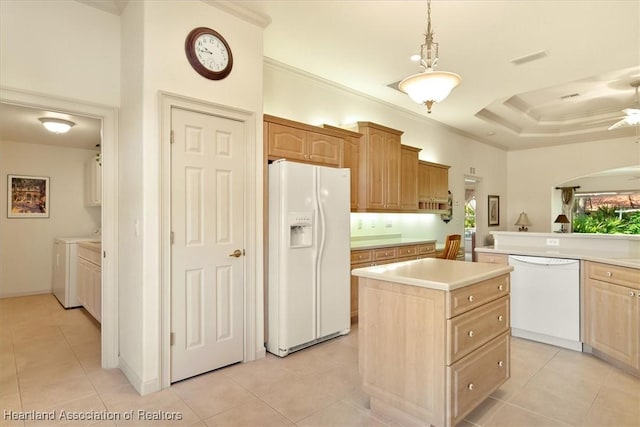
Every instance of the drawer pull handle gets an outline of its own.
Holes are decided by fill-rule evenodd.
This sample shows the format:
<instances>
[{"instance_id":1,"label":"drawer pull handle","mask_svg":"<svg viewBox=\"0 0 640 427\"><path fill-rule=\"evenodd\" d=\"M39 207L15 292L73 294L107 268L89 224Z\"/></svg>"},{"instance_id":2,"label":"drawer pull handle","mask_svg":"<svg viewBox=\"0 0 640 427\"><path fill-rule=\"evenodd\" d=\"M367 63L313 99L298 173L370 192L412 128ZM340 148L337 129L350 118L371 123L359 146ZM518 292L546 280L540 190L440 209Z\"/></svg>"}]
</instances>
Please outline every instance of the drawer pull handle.
<instances>
[{"instance_id":1,"label":"drawer pull handle","mask_svg":"<svg viewBox=\"0 0 640 427\"><path fill-rule=\"evenodd\" d=\"M469 383L471 384L468 384L467 388L469 389L467 390L474 390L475 387L473 383Z\"/></svg>"},{"instance_id":2,"label":"drawer pull handle","mask_svg":"<svg viewBox=\"0 0 640 427\"><path fill-rule=\"evenodd\" d=\"M606 274L607 277L612 277L613 274L611 273L613 272L607 271Z\"/></svg>"},{"instance_id":3,"label":"drawer pull handle","mask_svg":"<svg viewBox=\"0 0 640 427\"><path fill-rule=\"evenodd\" d=\"M502 322L503 320L503 315L499 315L498 318L497 318L499 322Z\"/></svg>"},{"instance_id":4,"label":"drawer pull handle","mask_svg":"<svg viewBox=\"0 0 640 427\"><path fill-rule=\"evenodd\" d=\"M503 367L504 365L504 363L501 359L498 363L499 368L500 367Z\"/></svg>"},{"instance_id":5,"label":"drawer pull handle","mask_svg":"<svg viewBox=\"0 0 640 427\"><path fill-rule=\"evenodd\" d=\"M475 296L471 295L468 297L468 301L470 302L473 302L474 301L474 297Z\"/></svg>"},{"instance_id":6,"label":"drawer pull handle","mask_svg":"<svg viewBox=\"0 0 640 427\"><path fill-rule=\"evenodd\" d=\"M498 287L499 291L501 291L505 288L504 287L501 283Z\"/></svg>"},{"instance_id":7,"label":"drawer pull handle","mask_svg":"<svg viewBox=\"0 0 640 427\"><path fill-rule=\"evenodd\" d=\"M633 297L634 295L635 297L635 293L632 291L630 291L629 294L629 296Z\"/></svg>"},{"instance_id":8,"label":"drawer pull handle","mask_svg":"<svg viewBox=\"0 0 640 427\"><path fill-rule=\"evenodd\" d=\"M473 337L474 336L474 332L475 331L471 330L468 332L468 336L470 337Z\"/></svg>"}]
</instances>

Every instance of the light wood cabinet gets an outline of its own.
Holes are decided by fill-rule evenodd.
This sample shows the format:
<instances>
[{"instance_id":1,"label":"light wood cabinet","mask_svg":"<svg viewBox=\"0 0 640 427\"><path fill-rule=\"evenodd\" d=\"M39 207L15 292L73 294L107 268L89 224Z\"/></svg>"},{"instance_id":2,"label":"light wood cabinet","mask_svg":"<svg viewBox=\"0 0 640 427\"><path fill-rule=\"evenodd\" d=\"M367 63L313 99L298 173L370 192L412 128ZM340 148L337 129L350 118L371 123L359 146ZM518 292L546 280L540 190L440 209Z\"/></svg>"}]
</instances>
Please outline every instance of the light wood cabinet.
<instances>
[{"instance_id":1,"label":"light wood cabinet","mask_svg":"<svg viewBox=\"0 0 640 427\"><path fill-rule=\"evenodd\" d=\"M640 270L635 269L592 262L585 262L586 271L585 302L585 343L595 350L594 354L606 358L611 358L631 369L640 376Z\"/></svg>"},{"instance_id":2,"label":"light wood cabinet","mask_svg":"<svg viewBox=\"0 0 640 427\"><path fill-rule=\"evenodd\" d=\"M101 274L100 251L88 248L79 243L78 248L77 278L78 292L78 300L87 311L99 322L101 322Z\"/></svg>"},{"instance_id":3,"label":"light wood cabinet","mask_svg":"<svg viewBox=\"0 0 640 427\"><path fill-rule=\"evenodd\" d=\"M476 262L479 262L497 264L508 265L508 255L504 254L499 254L480 252L476 252Z\"/></svg>"},{"instance_id":4,"label":"light wood cabinet","mask_svg":"<svg viewBox=\"0 0 640 427\"><path fill-rule=\"evenodd\" d=\"M272 159L283 158L291 160L338 167L340 165L341 153L341 139L335 136L325 135L303 129L297 128L276 123L269 123L268 130L268 154Z\"/></svg>"},{"instance_id":5,"label":"light wood cabinet","mask_svg":"<svg viewBox=\"0 0 640 427\"><path fill-rule=\"evenodd\" d=\"M410 211L415 212L418 208L418 154L421 149L404 145L401 145L401 177L400 188L401 194L400 203L402 211Z\"/></svg>"},{"instance_id":6,"label":"light wood cabinet","mask_svg":"<svg viewBox=\"0 0 640 427\"><path fill-rule=\"evenodd\" d=\"M401 424L418 425L454 426L510 377L509 274L504 274L451 292L360 277L359 365L365 391L371 396L371 410L396 420Z\"/></svg>"},{"instance_id":7,"label":"light wood cabinet","mask_svg":"<svg viewBox=\"0 0 640 427\"><path fill-rule=\"evenodd\" d=\"M427 211L431 212L442 213L447 210L448 196L448 172L449 166L423 161L419 161L418 166L418 209L421 211Z\"/></svg>"},{"instance_id":8,"label":"light wood cabinet","mask_svg":"<svg viewBox=\"0 0 640 427\"><path fill-rule=\"evenodd\" d=\"M434 258L436 254L435 243L422 243L424 244L411 245L393 246L374 249L354 250L351 251L351 270L355 269L404 261L426 258ZM351 319L352 323L357 322L358 316L358 297L359 293L358 282L358 277L351 275Z\"/></svg>"},{"instance_id":9,"label":"light wood cabinet","mask_svg":"<svg viewBox=\"0 0 640 427\"><path fill-rule=\"evenodd\" d=\"M360 166L359 199L361 211L400 211L400 173L401 151L401 136L403 132L368 122L357 122L358 132L362 134L361 147L359 155Z\"/></svg>"}]
</instances>

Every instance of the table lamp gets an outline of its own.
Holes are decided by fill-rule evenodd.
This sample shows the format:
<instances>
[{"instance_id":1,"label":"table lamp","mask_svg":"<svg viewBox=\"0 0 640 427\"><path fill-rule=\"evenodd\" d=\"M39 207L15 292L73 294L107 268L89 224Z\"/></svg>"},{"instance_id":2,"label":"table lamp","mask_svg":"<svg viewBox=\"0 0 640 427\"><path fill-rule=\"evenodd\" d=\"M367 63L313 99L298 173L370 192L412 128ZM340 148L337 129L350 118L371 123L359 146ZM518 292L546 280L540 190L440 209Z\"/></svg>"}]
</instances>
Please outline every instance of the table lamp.
<instances>
[{"instance_id":1,"label":"table lamp","mask_svg":"<svg viewBox=\"0 0 640 427\"><path fill-rule=\"evenodd\" d=\"M560 232L562 233L566 233L567 231L565 227L566 224L570 224L570 222L566 215L562 214L561 214L559 215L558 215L554 222L554 223L558 223L562 225L561 226Z\"/></svg>"},{"instance_id":2,"label":"table lamp","mask_svg":"<svg viewBox=\"0 0 640 427\"><path fill-rule=\"evenodd\" d=\"M519 227L518 231L525 231L525 233L528 229L528 226L531 225L531 224L526 213L525 212L521 212L517 220L514 225L520 226Z\"/></svg>"}]
</instances>

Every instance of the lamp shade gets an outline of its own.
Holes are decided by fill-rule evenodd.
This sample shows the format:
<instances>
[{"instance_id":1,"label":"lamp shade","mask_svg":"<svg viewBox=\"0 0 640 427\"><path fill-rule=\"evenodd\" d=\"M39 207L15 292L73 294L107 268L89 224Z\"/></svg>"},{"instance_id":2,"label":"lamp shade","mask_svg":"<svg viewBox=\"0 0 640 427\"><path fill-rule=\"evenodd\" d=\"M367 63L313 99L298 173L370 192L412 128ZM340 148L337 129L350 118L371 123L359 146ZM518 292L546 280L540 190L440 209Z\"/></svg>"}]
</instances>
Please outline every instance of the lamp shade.
<instances>
[{"instance_id":1,"label":"lamp shade","mask_svg":"<svg viewBox=\"0 0 640 427\"><path fill-rule=\"evenodd\" d=\"M76 124L73 122L68 120L53 118L39 118L45 128L49 131L57 134L64 133L68 132L72 126Z\"/></svg>"},{"instance_id":2,"label":"lamp shade","mask_svg":"<svg viewBox=\"0 0 640 427\"><path fill-rule=\"evenodd\" d=\"M438 103L445 99L455 87L459 85L461 81L461 76L455 73L439 71L433 71L433 69L427 69L426 71L406 77L399 84L399 89L408 94L413 101L420 104L427 104Z\"/></svg>"},{"instance_id":3,"label":"lamp shade","mask_svg":"<svg viewBox=\"0 0 640 427\"><path fill-rule=\"evenodd\" d=\"M521 212L517 220L514 225L523 226L527 226L531 225L531 223L528 218L527 214L525 212Z\"/></svg>"},{"instance_id":4,"label":"lamp shade","mask_svg":"<svg viewBox=\"0 0 640 427\"><path fill-rule=\"evenodd\" d=\"M570 222L566 215L562 214L561 214L559 215L558 215L554 222L554 223L565 224L569 224Z\"/></svg>"}]
</instances>

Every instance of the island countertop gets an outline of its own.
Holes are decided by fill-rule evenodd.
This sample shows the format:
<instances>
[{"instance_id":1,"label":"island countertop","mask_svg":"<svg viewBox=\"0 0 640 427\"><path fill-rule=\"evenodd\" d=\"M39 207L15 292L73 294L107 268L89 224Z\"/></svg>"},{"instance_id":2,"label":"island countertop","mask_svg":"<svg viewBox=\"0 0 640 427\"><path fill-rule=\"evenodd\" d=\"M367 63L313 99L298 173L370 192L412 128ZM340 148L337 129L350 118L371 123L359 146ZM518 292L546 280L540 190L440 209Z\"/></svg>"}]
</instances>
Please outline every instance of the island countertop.
<instances>
[{"instance_id":1,"label":"island countertop","mask_svg":"<svg viewBox=\"0 0 640 427\"><path fill-rule=\"evenodd\" d=\"M513 271L513 267L507 265L478 263L430 258L415 260L377 266L356 269L352 270L352 275L385 281L445 291L449 291L509 273Z\"/></svg>"}]
</instances>

